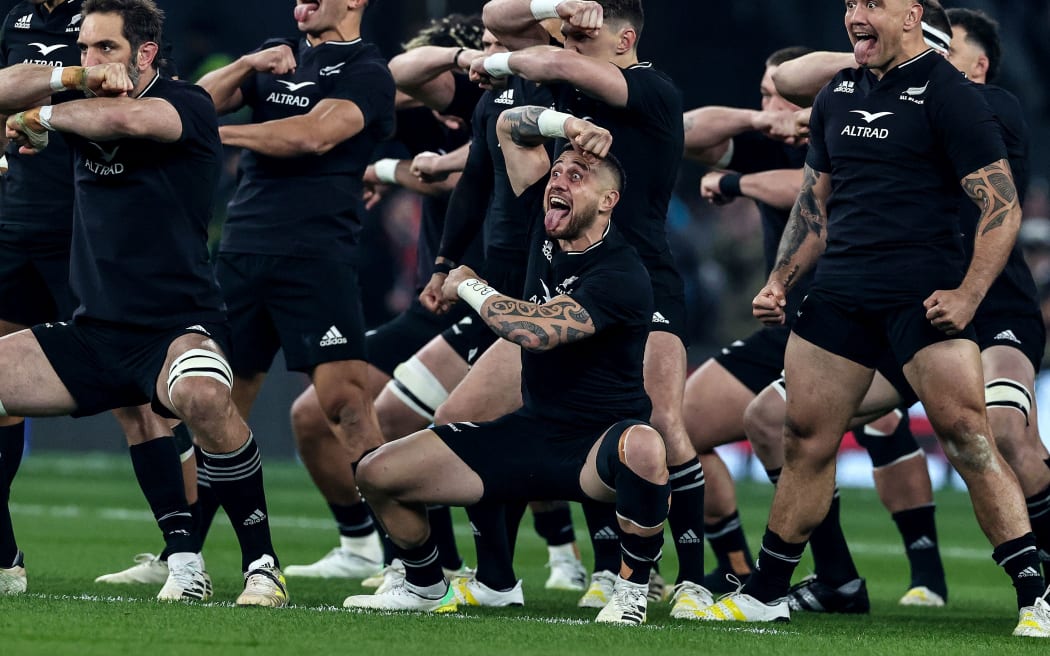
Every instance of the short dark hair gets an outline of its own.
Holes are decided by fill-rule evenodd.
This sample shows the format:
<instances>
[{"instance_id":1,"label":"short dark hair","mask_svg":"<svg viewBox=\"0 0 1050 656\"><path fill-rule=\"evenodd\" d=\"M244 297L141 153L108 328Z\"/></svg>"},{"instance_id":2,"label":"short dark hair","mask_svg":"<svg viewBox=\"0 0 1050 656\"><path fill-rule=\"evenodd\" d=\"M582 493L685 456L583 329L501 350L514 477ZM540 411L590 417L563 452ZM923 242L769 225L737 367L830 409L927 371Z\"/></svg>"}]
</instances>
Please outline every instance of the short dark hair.
<instances>
[{"instance_id":1,"label":"short dark hair","mask_svg":"<svg viewBox=\"0 0 1050 656\"><path fill-rule=\"evenodd\" d=\"M162 43L162 36L164 13L156 4L154 0L85 0L82 11L84 17L94 13L114 13L120 15L123 20L122 34L129 42L133 55L143 43L152 42L158 44L158 53L153 63L153 68L157 69L161 66L160 47Z\"/></svg>"},{"instance_id":2,"label":"short dark hair","mask_svg":"<svg viewBox=\"0 0 1050 656\"><path fill-rule=\"evenodd\" d=\"M610 152L603 158L597 160L597 168L606 170L612 175L614 183L614 187L618 192L622 192L626 186L627 180L626 172L621 162L614 154ZM571 143L566 143L562 148L559 154L559 157L565 153L575 151L575 149Z\"/></svg>"},{"instance_id":3,"label":"short dark hair","mask_svg":"<svg viewBox=\"0 0 1050 656\"><path fill-rule=\"evenodd\" d=\"M422 46L457 47L479 50L483 49L482 37L485 29L480 14L465 15L454 13L444 17L433 19L409 41L403 44L403 49L408 50Z\"/></svg>"},{"instance_id":4,"label":"short dark hair","mask_svg":"<svg viewBox=\"0 0 1050 656\"><path fill-rule=\"evenodd\" d=\"M777 50L768 56L765 63L766 67L777 66L794 59L813 52L813 49L805 46L792 46Z\"/></svg>"},{"instance_id":5,"label":"short dark hair","mask_svg":"<svg viewBox=\"0 0 1050 656\"><path fill-rule=\"evenodd\" d=\"M982 11L964 8L953 8L946 11L951 24L960 26L967 31L967 40L983 50L989 61L987 79L990 83L998 76L1001 60L1001 48L998 23Z\"/></svg>"},{"instance_id":6,"label":"short dark hair","mask_svg":"<svg viewBox=\"0 0 1050 656\"><path fill-rule=\"evenodd\" d=\"M604 21L616 21L628 23L632 26L640 38L644 25L644 12L641 0L597 0L603 9Z\"/></svg>"}]
</instances>

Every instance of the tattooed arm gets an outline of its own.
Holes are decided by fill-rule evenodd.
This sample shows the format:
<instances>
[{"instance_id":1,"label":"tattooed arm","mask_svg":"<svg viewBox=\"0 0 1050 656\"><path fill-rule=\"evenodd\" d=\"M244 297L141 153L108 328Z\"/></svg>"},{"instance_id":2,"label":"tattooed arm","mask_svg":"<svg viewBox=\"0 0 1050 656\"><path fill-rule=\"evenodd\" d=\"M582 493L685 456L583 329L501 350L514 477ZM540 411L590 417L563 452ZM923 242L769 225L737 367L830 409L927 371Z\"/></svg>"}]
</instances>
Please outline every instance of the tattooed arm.
<instances>
[{"instance_id":1,"label":"tattooed arm","mask_svg":"<svg viewBox=\"0 0 1050 656\"><path fill-rule=\"evenodd\" d=\"M547 109L539 106L523 106L504 111L497 122L497 135L506 164L509 179L515 194L519 195L549 172L552 163L543 145L551 138L542 134L539 126L540 116ZM561 125L565 136L577 151L603 158L609 153L613 137L608 131L588 121L568 116Z\"/></svg>"},{"instance_id":2,"label":"tattooed arm","mask_svg":"<svg viewBox=\"0 0 1050 656\"><path fill-rule=\"evenodd\" d=\"M459 285L474 278L474 284L467 286L473 289L473 295L465 298L475 309L488 326L499 336L533 352L541 352L595 335L596 329L588 311L569 296L559 295L542 305L512 298L500 293L478 278L477 274L467 266L460 266L449 273L442 286L442 295L447 302L460 301Z\"/></svg>"},{"instance_id":3,"label":"tattooed arm","mask_svg":"<svg viewBox=\"0 0 1050 656\"><path fill-rule=\"evenodd\" d=\"M1007 160L1001 159L964 177L961 182L966 194L982 209L975 232L974 254L962 284L953 291L936 290L924 303L928 317L934 326L950 335L956 334L967 326L988 290L1005 265L1020 227L1021 213L1011 171Z\"/></svg>"},{"instance_id":4,"label":"tattooed arm","mask_svg":"<svg viewBox=\"0 0 1050 656\"><path fill-rule=\"evenodd\" d=\"M753 315L766 324L783 324L785 320L783 308L786 304L786 293L806 273L813 267L826 245L828 219L826 209L827 198L830 194L830 174L816 171L807 164L803 171L802 185L781 239L775 264L766 285L753 300Z\"/></svg>"}]
</instances>

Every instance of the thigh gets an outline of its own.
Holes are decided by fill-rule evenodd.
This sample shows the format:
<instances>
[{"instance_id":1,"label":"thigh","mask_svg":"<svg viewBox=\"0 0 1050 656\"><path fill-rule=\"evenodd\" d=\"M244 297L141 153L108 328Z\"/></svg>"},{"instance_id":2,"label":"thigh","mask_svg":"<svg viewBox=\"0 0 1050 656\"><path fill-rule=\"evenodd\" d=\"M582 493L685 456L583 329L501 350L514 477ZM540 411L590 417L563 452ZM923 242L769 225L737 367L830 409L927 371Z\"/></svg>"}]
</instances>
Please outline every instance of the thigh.
<instances>
[{"instance_id":1,"label":"thigh","mask_svg":"<svg viewBox=\"0 0 1050 656\"><path fill-rule=\"evenodd\" d=\"M285 263L270 273L268 280L269 291L266 304L280 338L288 369L308 373L319 364L345 360L367 361L364 334L365 330L356 270L353 265L342 261L299 258L284 258Z\"/></svg>"},{"instance_id":2,"label":"thigh","mask_svg":"<svg viewBox=\"0 0 1050 656\"><path fill-rule=\"evenodd\" d=\"M482 499L484 491L483 480L458 451L443 440L433 430L424 430L388 443L363 458L357 470L357 481L366 495L370 487L380 490L402 502L472 506Z\"/></svg>"},{"instance_id":3,"label":"thigh","mask_svg":"<svg viewBox=\"0 0 1050 656\"><path fill-rule=\"evenodd\" d=\"M498 340L481 355L468 373L436 413L436 420L442 423L461 420L482 421L496 418L514 411L522 406L520 347L506 340Z\"/></svg>"},{"instance_id":4,"label":"thigh","mask_svg":"<svg viewBox=\"0 0 1050 656\"><path fill-rule=\"evenodd\" d=\"M952 339L935 343L918 351L904 367L904 373L921 400L927 415L936 430L943 436L956 433L958 423L964 413L972 418L978 415L984 417L984 385L980 354L976 343L967 339Z\"/></svg>"},{"instance_id":5,"label":"thigh","mask_svg":"<svg viewBox=\"0 0 1050 656\"><path fill-rule=\"evenodd\" d=\"M789 432L801 437L816 436L822 439L840 439L870 386L874 370L845 357L828 351L792 332L785 353L786 425Z\"/></svg>"},{"instance_id":6,"label":"thigh","mask_svg":"<svg viewBox=\"0 0 1050 656\"><path fill-rule=\"evenodd\" d=\"M4 374L0 379L0 403L3 407L1 414L13 416L54 416L68 414L76 410L77 403L32 330L24 330L0 338L0 369ZM72 345L65 352L66 356L76 348Z\"/></svg>"},{"instance_id":7,"label":"thigh","mask_svg":"<svg viewBox=\"0 0 1050 656\"><path fill-rule=\"evenodd\" d=\"M221 396L229 398L232 407L233 376L226 359L224 344L224 336L220 334L226 326L214 326L215 335L210 334L212 330L177 331L165 336L160 346L156 351L159 355L157 361L161 365L153 369L153 409L163 416L178 417L169 395L169 378L173 363L178 359L194 351L202 351L205 357L201 362L199 374L193 377L198 388L203 386ZM147 375L148 371L144 367L142 375Z\"/></svg>"},{"instance_id":8,"label":"thigh","mask_svg":"<svg viewBox=\"0 0 1050 656\"><path fill-rule=\"evenodd\" d=\"M280 340L265 304L265 263L258 256L225 253L219 255L215 268L215 273L227 307L227 315L231 338L228 356L231 366L238 376L246 378L269 371L273 359L280 347Z\"/></svg>"}]
</instances>

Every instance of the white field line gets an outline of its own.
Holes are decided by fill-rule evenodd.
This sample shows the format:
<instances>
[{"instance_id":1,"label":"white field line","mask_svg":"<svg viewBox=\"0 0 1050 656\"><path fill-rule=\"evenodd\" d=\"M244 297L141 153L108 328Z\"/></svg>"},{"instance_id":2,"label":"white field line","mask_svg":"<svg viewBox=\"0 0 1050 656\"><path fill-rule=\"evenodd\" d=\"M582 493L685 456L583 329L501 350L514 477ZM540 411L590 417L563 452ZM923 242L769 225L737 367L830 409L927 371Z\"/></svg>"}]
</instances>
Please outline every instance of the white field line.
<instances>
[{"instance_id":1,"label":"white field line","mask_svg":"<svg viewBox=\"0 0 1050 656\"><path fill-rule=\"evenodd\" d=\"M110 507L91 507L71 505L51 505L12 503L9 508L13 514L41 517L68 518L82 518L115 521L153 522L153 517L150 511ZM334 521L326 518L278 516L270 516L270 525L276 528L291 528L312 530L335 531ZM875 543L869 542L850 542L850 548L853 553L867 555L904 555L903 546L898 542ZM940 549L943 558L965 560L990 560L991 548L986 550L942 545ZM455 528L457 536L467 537L472 535L470 527L457 524Z\"/></svg>"}]
</instances>

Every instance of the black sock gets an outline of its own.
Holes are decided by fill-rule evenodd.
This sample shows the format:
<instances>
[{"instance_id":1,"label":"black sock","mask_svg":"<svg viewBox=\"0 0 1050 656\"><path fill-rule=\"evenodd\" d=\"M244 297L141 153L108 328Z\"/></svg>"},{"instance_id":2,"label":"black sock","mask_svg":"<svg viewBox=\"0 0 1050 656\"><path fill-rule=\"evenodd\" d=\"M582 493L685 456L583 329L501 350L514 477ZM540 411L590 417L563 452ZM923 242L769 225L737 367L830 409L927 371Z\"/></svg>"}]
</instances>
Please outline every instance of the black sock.
<instances>
[{"instance_id":1,"label":"black sock","mask_svg":"<svg viewBox=\"0 0 1050 656\"><path fill-rule=\"evenodd\" d=\"M8 568L16 561L19 552L14 534L12 521L9 508L11 486L21 462L24 448L24 421L14 425L0 427L0 567Z\"/></svg>"},{"instance_id":2,"label":"black sock","mask_svg":"<svg viewBox=\"0 0 1050 656\"><path fill-rule=\"evenodd\" d=\"M514 572L508 536L505 510L502 504L483 502L466 509L473 530L477 555L477 566L476 579L493 590L509 590L516 585L517 578Z\"/></svg>"},{"instance_id":3,"label":"black sock","mask_svg":"<svg viewBox=\"0 0 1050 656\"><path fill-rule=\"evenodd\" d=\"M346 537L365 537L374 532L375 526L371 515L363 500L353 504L347 505L328 503L330 510L335 518L340 535Z\"/></svg>"},{"instance_id":4,"label":"black sock","mask_svg":"<svg viewBox=\"0 0 1050 656\"><path fill-rule=\"evenodd\" d=\"M778 467L771 469L765 469L766 473L771 483L775 486L778 482L780 476L782 472L782 467Z\"/></svg>"},{"instance_id":5,"label":"black sock","mask_svg":"<svg viewBox=\"0 0 1050 656\"><path fill-rule=\"evenodd\" d=\"M940 554L935 521L935 504L930 504L894 513L892 517L898 528L904 543L911 570L911 587L925 586L947 600L946 579Z\"/></svg>"},{"instance_id":6,"label":"black sock","mask_svg":"<svg viewBox=\"0 0 1050 656\"><path fill-rule=\"evenodd\" d=\"M1020 537L1000 544L993 550L993 559L1004 569L1011 579L1016 590L1018 609L1033 605L1036 599L1042 596L1045 588L1044 581L1039 571L1040 564L1035 543L1035 537L1033 533L1029 533Z\"/></svg>"},{"instance_id":7,"label":"black sock","mask_svg":"<svg viewBox=\"0 0 1050 656\"><path fill-rule=\"evenodd\" d=\"M765 603L769 603L786 595L790 586L790 579L803 554L806 543L787 543L767 527L753 573L744 587L742 591Z\"/></svg>"},{"instance_id":8,"label":"black sock","mask_svg":"<svg viewBox=\"0 0 1050 656\"><path fill-rule=\"evenodd\" d=\"M186 499L180 459L173 436L164 436L144 443L131 446L129 452L137 479L164 537L165 546L161 559L173 553L184 552L198 553L201 549L199 537L195 529L193 517Z\"/></svg>"},{"instance_id":9,"label":"black sock","mask_svg":"<svg viewBox=\"0 0 1050 656\"><path fill-rule=\"evenodd\" d=\"M588 530L591 537L594 554L594 572L607 571L614 573L619 571L621 555L620 546L620 533L616 515L615 504L586 500L581 503L583 509Z\"/></svg>"},{"instance_id":10,"label":"black sock","mask_svg":"<svg viewBox=\"0 0 1050 656\"><path fill-rule=\"evenodd\" d=\"M810 536L809 543L813 556L815 574L820 581L833 587L838 587L859 577L841 527L839 491L836 487L827 515Z\"/></svg>"},{"instance_id":11,"label":"black sock","mask_svg":"<svg viewBox=\"0 0 1050 656\"><path fill-rule=\"evenodd\" d=\"M405 567L407 583L420 588L424 588L444 582L444 575L441 567L439 552L431 534L424 543L416 547L405 549L395 546L396 556L400 558Z\"/></svg>"},{"instance_id":12,"label":"black sock","mask_svg":"<svg viewBox=\"0 0 1050 656\"><path fill-rule=\"evenodd\" d=\"M704 525L704 534L718 562L717 576L721 577L728 573L732 573L739 578L749 576L753 568L753 562L739 516L739 512L735 512L716 523Z\"/></svg>"},{"instance_id":13,"label":"black sock","mask_svg":"<svg viewBox=\"0 0 1050 656\"><path fill-rule=\"evenodd\" d=\"M704 474L698 456L682 464L668 467L671 490L671 502L667 519L678 558L679 568L676 583L687 581L701 584L704 577L703 509L705 485Z\"/></svg>"},{"instance_id":14,"label":"black sock","mask_svg":"<svg viewBox=\"0 0 1050 656\"><path fill-rule=\"evenodd\" d=\"M218 499L211 487L210 481L204 467L204 455L198 446L194 447L197 469L197 478L198 508L195 517L197 529L202 545L213 523L216 514L220 506Z\"/></svg>"},{"instance_id":15,"label":"black sock","mask_svg":"<svg viewBox=\"0 0 1050 656\"><path fill-rule=\"evenodd\" d=\"M653 536L645 537L624 533L621 537L620 541L623 563L629 572L628 581L638 584L648 584L650 576L650 571L659 560L662 554L663 531Z\"/></svg>"},{"instance_id":16,"label":"black sock","mask_svg":"<svg viewBox=\"0 0 1050 656\"><path fill-rule=\"evenodd\" d=\"M565 503L549 510L533 512L534 527L537 534L546 541L548 546L561 546L575 542L575 537L570 507Z\"/></svg>"},{"instance_id":17,"label":"black sock","mask_svg":"<svg viewBox=\"0 0 1050 656\"><path fill-rule=\"evenodd\" d=\"M222 454L214 454L203 451L204 461L202 471L206 472L211 488L232 523L241 548L243 568L246 572L252 562L265 555L273 558L275 566L280 567L271 540L264 487L260 452L253 438L249 435L247 442L234 452Z\"/></svg>"},{"instance_id":18,"label":"black sock","mask_svg":"<svg viewBox=\"0 0 1050 656\"><path fill-rule=\"evenodd\" d=\"M428 517L431 530L431 535L440 554L440 563L443 568L450 570L458 570L464 564L459 554L455 538L451 509L446 505L427 506Z\"/></svg>"},{"instance_id":19,"label":"black sock","mask_svg":"<svg viewBox=\"0 0 1050 656\"><path fill-rule=\"evenodd\" d=\"M1036 538L1036 543L1039 550L1040 559L1043 563L1045 576L1050 572L1050 486L1041 492L1025 499L1033 532Z\"/></svg>"},{"instance_id":20,"label":"black sock","mask_svg":"<svg viewBox=\"0 0 1050 656\"><path fill-rule=\"evenodd\" d=\"M521 523L528 506L528 502L518 501L509 501L503 504L504 508L504 516L506 527L509 552L512 561L515 554L517 538L519 533Z\"/></svg>"}]
</instances>

